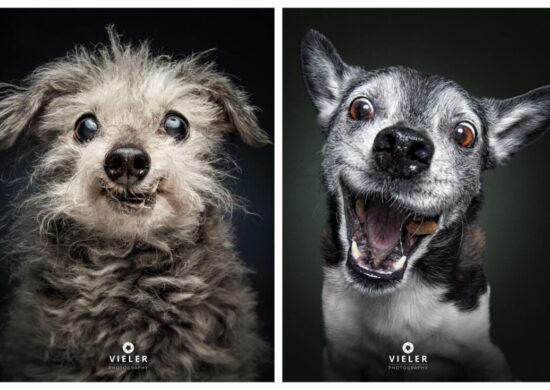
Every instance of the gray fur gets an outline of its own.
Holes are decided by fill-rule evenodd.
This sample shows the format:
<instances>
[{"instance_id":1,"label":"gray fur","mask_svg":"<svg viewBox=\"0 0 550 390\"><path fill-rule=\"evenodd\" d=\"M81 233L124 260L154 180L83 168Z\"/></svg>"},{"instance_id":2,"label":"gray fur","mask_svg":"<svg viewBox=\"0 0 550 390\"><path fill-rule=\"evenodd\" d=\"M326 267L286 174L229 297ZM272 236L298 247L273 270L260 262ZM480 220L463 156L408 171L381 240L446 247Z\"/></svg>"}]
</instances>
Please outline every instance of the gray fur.
<instances>
[{"instance_id":1,"label":"gray fur","mask_svg":"<svg viewBox=\"0 0 550 390\"><path fill-rule=\"evenodd\" d=\"M504 100L472 97L453 81L405 67L393 67L371 71L344 63L330 42L321 34L312 30L302 40L302 66L306 87L318 113L318 122L326 138L323 150L323 178L329 200L329 224L323 243L326 258L323 304L327 344L325 359L327 377L331 379L408 380L507 380L510 375L504 356L491 342L489 335L489 292L482 268L483 241L477 233L475 221L481 198L481 174L484 170L504 163L515 153L541 136L550 126L550 86L545 86L518 97ZM437 231L420 239L420 244L408 254L402 275L388 282L376 277L358 276L349 265L353 253L347 207L350 193L357 199L382 199L392 207L404 210L410 215L437 216ZM412 129L432 142L435 150L427 169L412 179L395 178L385 172L375 161L373 145L378 134L392 128ZM427 372L391 373L386 368L388 353L398 353L404 341L411 341L434 357L432 370ZM463 120L477 128L477 139L471 148L462 148L451 140L450 131ZM353 120L350 115L350 104L358 97L368 97L374 108L374 114L369 120Z\"/></svg>"},{"instance_id":2,"label":"gray fur","mask_svg":"<svg viewBox=\"0 0 550 390\"><path fill-rule=\"evenodd\" d=\"M1 344L0 359L3 379L58 381L95 380L253 380L267 347L257 333L256 300L248 280L248 270L238 256L229 219L236 201L222 182L230 174L219 166L228 159L223 150L223 135L236 130L248 144L260 145L270 142L259 126L246 94L200 55L178 60L165 56L152 56L146 43L136 47L121 43L116 33L109 29L110 45L89 50L84 48L37 69L20 87L6 86L0 104L0 147L8 148L22 132L40 139L43 152L32 173L27 197L18 207L18 216L6 246L15 262L16 290ZM113 208L101 189L109 182L103 169L103 159L112 146L130 140L144 148L151 157L151 170L136 190L153 192L157 203L129 213ZM147 370L109 369L108 354L121 354L124 342L133 342L136 353L148 355ZM168 110L178 110L189 120L190 130L187 140L175 141L160 130L163 117ZM101 126L97 136L89 143L77 143L73 134L76 119L88 112L94 112Z\"/></svg>"}]
</instances>

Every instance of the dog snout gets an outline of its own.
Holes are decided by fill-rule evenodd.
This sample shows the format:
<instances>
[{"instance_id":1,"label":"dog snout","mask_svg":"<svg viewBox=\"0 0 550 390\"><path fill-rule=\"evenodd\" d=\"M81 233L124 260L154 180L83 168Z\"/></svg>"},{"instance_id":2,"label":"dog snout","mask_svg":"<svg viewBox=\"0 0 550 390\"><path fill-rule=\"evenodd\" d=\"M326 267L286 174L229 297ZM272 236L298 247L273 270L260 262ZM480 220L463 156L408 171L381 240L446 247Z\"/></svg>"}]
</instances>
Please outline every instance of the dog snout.
<instances>
[{"instance_id":1,"label":"dog snout","mask_svg":"<svg viewBox=\"0 0 550 390\"><path fill-rule=\"evenodd\" d=\"M117 183L127 186L134 184L144 178L150 170L150 157L146 151L139 147L131 145L125 145L116 148L109 152L105 158L104 167L106 173L111 180Z\"/></svg>"},{"instance_id":2,"label":"dog snout","mask_svg":"<svg viewBox=\"0 0 550 390\"><path fill-rule=\"evenodd\" d=\"M434 153L434 144L427 136L415 130L408 128L398 128L394 127L383 130L377 134L373 146L373 154L376 162L379 168L396 178L400 178L409 179L427 169L429 166Z\"/></svg>"}]
</instances>

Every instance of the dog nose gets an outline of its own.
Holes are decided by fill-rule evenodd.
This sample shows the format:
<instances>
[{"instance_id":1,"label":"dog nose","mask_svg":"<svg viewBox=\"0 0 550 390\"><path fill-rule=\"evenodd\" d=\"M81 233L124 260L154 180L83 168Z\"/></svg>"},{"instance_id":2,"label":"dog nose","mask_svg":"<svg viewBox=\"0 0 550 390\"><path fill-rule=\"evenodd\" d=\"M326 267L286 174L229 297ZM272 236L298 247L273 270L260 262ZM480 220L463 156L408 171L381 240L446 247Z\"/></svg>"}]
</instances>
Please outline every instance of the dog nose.
<instances>
[{"instance_id":1,"label":"dog nose","mask_svg":"<svg viewBox=\"0 0 550 390\"><path fill-rule=\"evenodd\" d=\"M104 164L104 168L109 178L113 181L126 186L131 185L143 179L147 174L150 168L150 158L146 151L141 148L131 145L125 145L116 148L107 154Z\"/></svg>"},{"instance_id":2,"label":"dog nose","mask_svg":"<svg viewBox=\"0 0 550 390\"><path fill-rule=\"evenodd\" d=\"M434 144L428 137L417 131L407 128L388 128L378 133L374 141L373 148L373 152L376 163L382 170L397 178L409 179L427 169L429 166L434 153Z\"/></svg>"}]
</instances>

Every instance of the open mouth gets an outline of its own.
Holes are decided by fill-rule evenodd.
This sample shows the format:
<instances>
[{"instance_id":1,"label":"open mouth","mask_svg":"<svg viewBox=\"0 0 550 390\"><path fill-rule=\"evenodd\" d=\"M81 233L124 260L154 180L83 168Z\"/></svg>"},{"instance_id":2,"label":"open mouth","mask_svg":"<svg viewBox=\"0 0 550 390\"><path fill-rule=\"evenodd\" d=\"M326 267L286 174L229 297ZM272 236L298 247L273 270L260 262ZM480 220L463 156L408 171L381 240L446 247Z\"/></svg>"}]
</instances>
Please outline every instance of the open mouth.
<instances>
[{"instance_id":1,"label":"open mouth","mask_svg":"<svg viewBox=\"0 0 550 390\"><path fill-rule=\"evenodd\" d=\"M347 227L349 243L348 266L354 274L374 280L396 281L402 278L407 265L407 261L412 255L422 240L437 232L439 216L420 215L412 210L403 207L394 201L382 199L379 195L359 195L348 192L345 201Z\"/></svg>"},{"instance_id":2,"label":"open mouth","mask_svg":"<svg viewBox=\"0 0 550 390\"><path fill-rule=\"evenodd\" d=\"M156 202L156 195L161 192L160 185L162 180L160 179L153 183L150 187L145 190L125 187L105 182L102 183L101 192L102 195L107 197L108 201L116 208L126 212L139 212L148 210L152 210Z\"/></svg>"}]
</instances>

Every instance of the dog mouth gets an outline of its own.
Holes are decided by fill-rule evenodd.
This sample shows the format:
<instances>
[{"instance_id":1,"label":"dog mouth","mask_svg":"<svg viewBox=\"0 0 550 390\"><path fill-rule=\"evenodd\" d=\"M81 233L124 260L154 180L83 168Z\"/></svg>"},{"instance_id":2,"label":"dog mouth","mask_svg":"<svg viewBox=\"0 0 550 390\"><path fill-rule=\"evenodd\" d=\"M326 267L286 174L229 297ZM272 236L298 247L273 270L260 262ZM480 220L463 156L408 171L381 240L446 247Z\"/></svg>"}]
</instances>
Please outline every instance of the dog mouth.
<instances>
[{"instance_id":1,"label":"dog mouth","mask_svg":"<svg viewBox=\"0 0 550 390\"><path fill-rule=\"evenodd\" d=\"M136 213L154 209L156 202L157 194L162 193L161 186L163 179L158 179L149 187L145 189L128 187L117 185L103 181L101 187L101 195L106 197L109 203L119 210L128 213Z\"/></svg>"},{"instance_id":2,"label":"dog mouth","mask_svg":"<svg viewBox=\"0 0 550 390\"><path fill-rule=\"evenodd\" d=\"M380 195L359 195L349 191L345 198L345 209L349 246L348 260L347 264L353 273L370 281L376 280L396 281L402 279L409 259L414 253L419 244L427 237L435 234L438 228L439 215L423 215L402 206L394 200L384 200Z\"/></svg>"}]
</instances>

